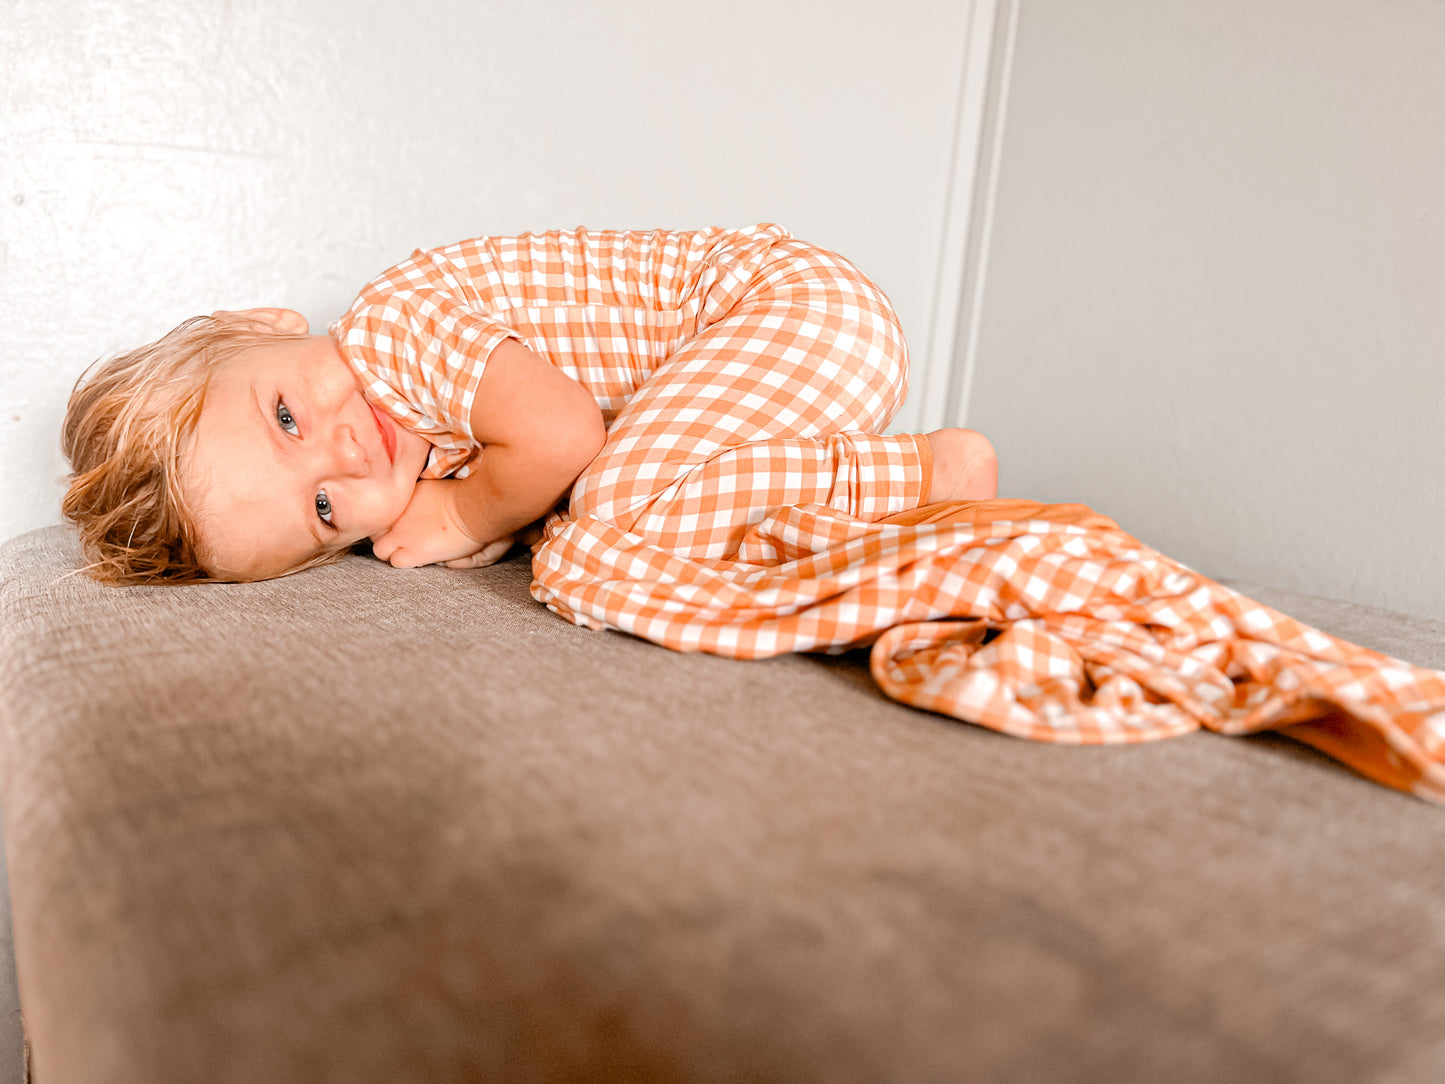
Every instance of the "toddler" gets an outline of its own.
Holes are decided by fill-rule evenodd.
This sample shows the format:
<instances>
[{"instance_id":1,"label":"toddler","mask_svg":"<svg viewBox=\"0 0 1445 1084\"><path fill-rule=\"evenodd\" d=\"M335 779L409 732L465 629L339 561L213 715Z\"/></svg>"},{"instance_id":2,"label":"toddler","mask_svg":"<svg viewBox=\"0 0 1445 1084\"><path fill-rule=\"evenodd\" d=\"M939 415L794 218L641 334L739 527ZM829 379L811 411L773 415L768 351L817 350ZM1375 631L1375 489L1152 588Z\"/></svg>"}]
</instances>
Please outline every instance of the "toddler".
<instances>
[{"instance_id":1,"label":"toddler","mask_svg":"<svg viewBox=\"0 0 1445 1084\"><path fill-rule=\"evenodd\" d=\"M375 556L396 566L489 564L560 501L686 557L727 558L747 528L776 506L820 502L870 521L926 503L994 497L997 467L989 441L969 429L944 429L925 435L879 435L905 398L907 363L905 342L888 299L851 264L770 224L740 230L559 232L472 240L416 254L373 280L325 335L312 335L299 312L259 308L192 318L154 343L97 364L76 384L64 424L63 446L73 470L62 508L83 537L89 574L110 584L268 579L326 562L369 539Z\"/></svg>"}]
</instances>

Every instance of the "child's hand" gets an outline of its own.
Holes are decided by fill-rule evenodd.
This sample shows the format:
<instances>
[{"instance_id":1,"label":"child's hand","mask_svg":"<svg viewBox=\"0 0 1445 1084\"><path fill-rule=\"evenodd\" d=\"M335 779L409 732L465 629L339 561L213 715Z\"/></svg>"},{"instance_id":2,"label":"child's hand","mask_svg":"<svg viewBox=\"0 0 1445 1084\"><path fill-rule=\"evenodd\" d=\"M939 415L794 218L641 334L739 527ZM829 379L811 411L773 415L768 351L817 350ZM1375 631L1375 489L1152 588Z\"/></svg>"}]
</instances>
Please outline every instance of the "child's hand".
<instances>
[{"instance_id":1,"label":"child's hand","mask_svg":"<svg viewBox=\"0 0 1445 1084\"><path fill-rule=\"evenodd\" d=\"M514 545L514 538L509 535L483 546L478 552L467 557L442 562L447 568L469 568L484 567L495 563L505 557Z\"/></svg>"},{"instance_id":2,"label":"child's hand","mask_svg":"<svg viewBox=\"0 0 1445 1084\"><path fill-rule=\"evenodd\" d=\"M457 481L450 479L424 479L417 482L409 502L400 518L381 534L371 538L374 556L397 567L414 567L441 562L451 567L478 567L499 561L511 546L511 537L482 542L468 535L456 508L455 495Z\"/></svg>"}]
</instances>

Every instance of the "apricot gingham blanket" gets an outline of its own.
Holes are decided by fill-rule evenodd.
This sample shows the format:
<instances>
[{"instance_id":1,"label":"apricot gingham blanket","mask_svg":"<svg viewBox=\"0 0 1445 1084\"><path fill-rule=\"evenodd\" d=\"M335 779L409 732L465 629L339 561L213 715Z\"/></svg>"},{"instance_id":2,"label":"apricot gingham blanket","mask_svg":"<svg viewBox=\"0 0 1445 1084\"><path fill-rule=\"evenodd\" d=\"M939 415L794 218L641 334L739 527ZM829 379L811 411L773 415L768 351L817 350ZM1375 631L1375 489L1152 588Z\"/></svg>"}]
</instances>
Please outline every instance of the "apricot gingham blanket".
<instances>
[{"instance_id":1,"label":"apricot gingham blanket","mask_svg":"<svg viewBox=\"0 0 1445 1084\"><path fill-rule=\"evenodd\" d=\"M1206 727L1231 734L1278 727L1383 782L1445 802L1445 678L1331 638L1209 581L1140 544L1107 519L1080 507L997 501L920 506L930 491L933 452L923 436L881 435L906 397L908 348L896 314L884 293L846 258L796 238L776 223L736 230L566 231L472 239L414 255L373 280L331 330L371 401L434 445L427 476L463 475L480 449L468 421L491 349L515 337L591 391L608 424L608 443L573 488L567 514L552 517L534 561L534 596L578 624L619 629L678 650L751 657L872 644L872 670L884 692L902 701L1032 739L1085 743L1143 741Z\"/></svg>"},{"instance_id":2,"label":"apricot gingham blanket","mask_svg":"<svg viewBox=\"0 0 1445 1084\"><path fill-rule=\"evenodd\" d=\"M779 508L748 532L735 560L684 559L595 518L554 521L534 557L532 594L555 612L582 626L619 629L673 649L753 659L793 651L839 650L871 644L871 670L883 692L900 701L1028 739L1076 743L1124 743L1157 739L1205 728L1232 735L1275 729L1315 746L1381 783L1445 803L1445 676L1331 637L1214 582L1140 543L1107 518L1080 506L996 500L932 505L870 523L824 506Z\"/></svg>"}]
</instances>

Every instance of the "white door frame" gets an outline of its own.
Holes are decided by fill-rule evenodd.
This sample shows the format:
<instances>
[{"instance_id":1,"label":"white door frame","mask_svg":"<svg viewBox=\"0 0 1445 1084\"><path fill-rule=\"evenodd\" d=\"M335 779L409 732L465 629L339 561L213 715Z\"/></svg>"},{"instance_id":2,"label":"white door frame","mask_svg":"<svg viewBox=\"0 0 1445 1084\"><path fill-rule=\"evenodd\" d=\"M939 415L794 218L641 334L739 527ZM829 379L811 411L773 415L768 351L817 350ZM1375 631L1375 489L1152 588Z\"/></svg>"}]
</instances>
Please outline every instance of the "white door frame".
<instances>
[{"instance_id":1,"label":"white door frame","mask_svg":"<svg viewBox=\"0 0 1445 1084\"><path fill-rule=\"evenodd\" d=\"M976 353L1009 84L1021 0L971 0L959 84L952 157L929 330L921 355L914 358L911 381L918 397L917 427L923 431L966 424Z\"/></svg>"}]
</instances>

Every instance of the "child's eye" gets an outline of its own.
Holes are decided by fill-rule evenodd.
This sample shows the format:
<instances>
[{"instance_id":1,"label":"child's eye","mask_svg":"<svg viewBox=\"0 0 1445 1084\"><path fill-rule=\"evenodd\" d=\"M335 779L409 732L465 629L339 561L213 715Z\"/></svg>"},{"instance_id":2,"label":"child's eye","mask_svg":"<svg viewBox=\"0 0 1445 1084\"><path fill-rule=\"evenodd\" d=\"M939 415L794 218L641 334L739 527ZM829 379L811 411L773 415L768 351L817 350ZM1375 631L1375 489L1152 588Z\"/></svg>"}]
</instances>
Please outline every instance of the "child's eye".
<instances>
[{"instance_id":1,"label":"child's eye","mask_svg":"<svg viewBox=\"0 0 1445 1084\"><path fill-rule=\"evenodd\" d=\"M276 418L281 428L292 436L299 435L294 417L282 401L278 400L276 410Z\"/></svg>"},{"instance_id":2,"label":"child's eye","mask_svg":"<svg viewBox=\"0 0 1445 1084\"><path fill-rule=\"evenodd\" d=\"M315 499L315 504L317 515L329 526L332 522L333 509L329 498L323 489L317 493Z\"/></svg>"}]
</instances>

